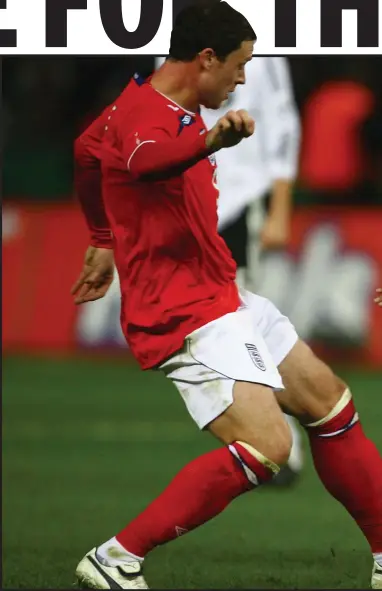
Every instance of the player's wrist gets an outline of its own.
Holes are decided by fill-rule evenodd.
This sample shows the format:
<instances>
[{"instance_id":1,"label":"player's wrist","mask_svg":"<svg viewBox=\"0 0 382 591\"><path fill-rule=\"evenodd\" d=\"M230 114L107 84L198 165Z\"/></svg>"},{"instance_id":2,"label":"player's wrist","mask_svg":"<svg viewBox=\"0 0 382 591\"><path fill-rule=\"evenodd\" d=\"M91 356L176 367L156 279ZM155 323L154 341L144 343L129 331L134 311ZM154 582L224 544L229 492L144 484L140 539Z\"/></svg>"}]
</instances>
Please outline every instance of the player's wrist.
<instances>
[{"instance_id":1,"label":"player's wrist","mask_svg":"<svg viewBox=\"0 0 382 591\"><path fill-rule=\"evenodd\" d=\"M217 141L216 133L212 130L206 134L205 139L205 144L206 148L209 152L209 154L212 154L218 152L222 147L221 141Z\"/></svg>"},{"instance_id":2,"label":"player's wrist","mask_svg":"<svg viewBox=\"0 0 382 591\"><path fill-rule=\"evenodd\" d=\"M203 134L198 137L196 144L196 156L201 159L211 155L212 154L216 151L217 151L212 144L208 139L208 132L207 134Z\"/></svg>"},{"instance_id":3,"label":"player's wrist","mask_svg":"<svg viewBox=\"0 0 382 591\"><path fill-rule=\"evenodd\" d=\"M113 239L112 234L110 230L103 230L96 232L92 232L90 236L90 241L89 243L91 247L98 248L113 249Z\"/></svg>"}]
</instances>

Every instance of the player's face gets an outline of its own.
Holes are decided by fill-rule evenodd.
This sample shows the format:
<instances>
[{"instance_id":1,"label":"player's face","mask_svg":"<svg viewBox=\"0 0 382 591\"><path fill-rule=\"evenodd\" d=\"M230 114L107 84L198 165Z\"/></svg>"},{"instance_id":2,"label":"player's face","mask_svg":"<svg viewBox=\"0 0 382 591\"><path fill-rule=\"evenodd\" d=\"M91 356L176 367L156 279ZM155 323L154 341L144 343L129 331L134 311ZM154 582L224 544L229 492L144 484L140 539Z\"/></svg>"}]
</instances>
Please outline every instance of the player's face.
<instances>
[{"instance_id":1,"label":"player's face","mask_svg":"<svg viewBox=\"0 0 382 591\"><path fill-rule=\"evenodd\" d=\"M199 87L200 95L200 103L206 107L212 109L218 109L224 101L228 99L229 93L233 92L238 84L245 84L245 66L252 58L254 43L253 41L244 41L240 48L228 55L225 61L218 60L213 51L208 49L204 50L200 55L202 70Z\"/></svg>"}]
</instances>

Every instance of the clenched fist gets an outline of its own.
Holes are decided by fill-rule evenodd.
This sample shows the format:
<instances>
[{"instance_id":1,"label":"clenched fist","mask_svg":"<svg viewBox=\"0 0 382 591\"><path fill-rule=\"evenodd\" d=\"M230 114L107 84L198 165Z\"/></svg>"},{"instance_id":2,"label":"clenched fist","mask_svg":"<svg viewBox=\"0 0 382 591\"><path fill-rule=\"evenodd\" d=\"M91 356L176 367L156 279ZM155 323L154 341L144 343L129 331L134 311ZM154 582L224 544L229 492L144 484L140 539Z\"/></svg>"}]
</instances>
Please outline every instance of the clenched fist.
<instances>
[{"instance_id":1,"label":"clenched fist","mask_svg":"<svg viewBox=\"0 0 382 591\"><path fill-rule=\"evenodd\" d=\"M208 133L206 139L206 146L215 152L223 148L228 148L239 144L243 139L252 136L255 130L255 120L244 110L235 111L231 110L226 115L219 119L213 128Z\"/></svg>"}]
</instances>

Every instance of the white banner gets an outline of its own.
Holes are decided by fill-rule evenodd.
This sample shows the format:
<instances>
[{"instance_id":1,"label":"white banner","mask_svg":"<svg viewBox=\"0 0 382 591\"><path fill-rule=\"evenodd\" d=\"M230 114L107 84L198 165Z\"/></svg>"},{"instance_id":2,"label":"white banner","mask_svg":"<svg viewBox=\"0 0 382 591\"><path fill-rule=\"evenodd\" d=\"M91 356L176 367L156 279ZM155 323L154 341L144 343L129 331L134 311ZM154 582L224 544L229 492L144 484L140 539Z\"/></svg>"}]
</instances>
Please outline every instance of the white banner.
<instances>
[{"instance_id":1,"label":"white banner","mask_svg":"<svg viewBox=\"0 0 382 591\"><path fill-rule=\"evenodd\" d=\"M0 52L4 55L124 55L129 54L164 55L168 53L174 13L191 0L0 0ZM382 0L229 0L230 4L245 15L251 23L258 37L255 50L257 55L342 55L380 55L382 51Z\"/></svg>"}]
</instances>

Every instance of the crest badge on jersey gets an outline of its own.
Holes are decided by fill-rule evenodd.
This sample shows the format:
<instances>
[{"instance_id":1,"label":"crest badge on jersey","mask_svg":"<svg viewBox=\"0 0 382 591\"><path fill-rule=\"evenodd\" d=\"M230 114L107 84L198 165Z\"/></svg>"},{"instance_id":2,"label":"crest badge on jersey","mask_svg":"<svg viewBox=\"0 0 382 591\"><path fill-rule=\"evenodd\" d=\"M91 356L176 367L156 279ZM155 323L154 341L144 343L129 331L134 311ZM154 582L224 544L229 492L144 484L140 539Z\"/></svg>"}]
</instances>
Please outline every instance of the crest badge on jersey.
<instances>
[{"instance_id":1,"label":"crest badge on jersey","mask_svg":"<svg viewBox=\"0 0 382 591\"><path fill-rule=\"evenodd\" d=\"M257 368L264 372L265 370L266 372L266 367L264 362L256 346L252 344L248 344L246 343L245 345L253 362Z\"/></svg>"},{"instance_id":2,"label":"crest badge on jersey","mask_svg":"<svg viewBox=\"0 0 382 591\"><path fill-rule=\"evenodd\" d=\"M135 73L133 76L134 81L135 81L138 86L142 86L146 81L146 79L138 73Z\"/></svg>"},{"instance_id":3,"label":"crest badge on jersey","mask_svg":"<svg viewBox=\"0 0 382 591\"><path fill-rule=\"evenodd\" d=\"M179 118L179 123L178 136L179 136L183 129L190 126L195 123L195 118L190 114L186 114L184 115L180 115Z\"/></svg>"}]
</instances>

